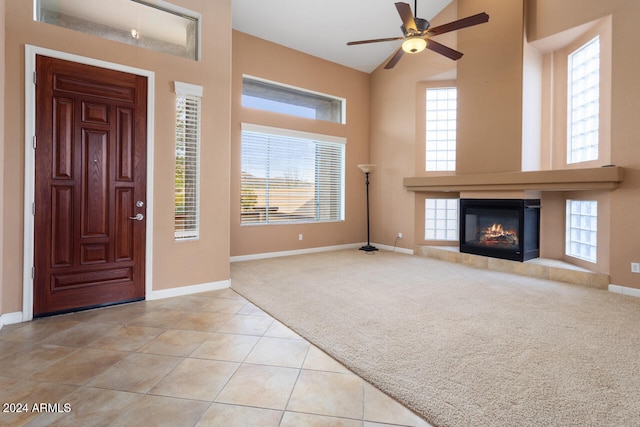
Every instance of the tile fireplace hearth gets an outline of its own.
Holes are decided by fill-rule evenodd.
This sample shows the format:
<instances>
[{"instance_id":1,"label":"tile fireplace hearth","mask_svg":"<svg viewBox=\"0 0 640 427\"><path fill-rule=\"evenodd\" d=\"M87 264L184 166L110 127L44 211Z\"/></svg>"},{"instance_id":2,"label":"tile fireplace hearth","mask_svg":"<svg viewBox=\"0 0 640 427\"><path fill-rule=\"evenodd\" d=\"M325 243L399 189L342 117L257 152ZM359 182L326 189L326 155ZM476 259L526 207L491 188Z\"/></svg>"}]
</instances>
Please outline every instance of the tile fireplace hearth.
<instances>
[{"instance_id":1,"label":"tile fireplace hearth","mask_svg":"<svg viewBox=\"0 0 640 427\"><path fill-rule=\"evenodd\" d=\"M470 254L460 252L458 247L446 246L433 246L423 245L414 247L414 253L417 255L472 267L497 271L537 278L562 282L577 285L607 290L610 282L609 275L595 272L578 267L559 260L543 258L536 258L524 262L520 262Z\"/></svg>"}]
</instances>

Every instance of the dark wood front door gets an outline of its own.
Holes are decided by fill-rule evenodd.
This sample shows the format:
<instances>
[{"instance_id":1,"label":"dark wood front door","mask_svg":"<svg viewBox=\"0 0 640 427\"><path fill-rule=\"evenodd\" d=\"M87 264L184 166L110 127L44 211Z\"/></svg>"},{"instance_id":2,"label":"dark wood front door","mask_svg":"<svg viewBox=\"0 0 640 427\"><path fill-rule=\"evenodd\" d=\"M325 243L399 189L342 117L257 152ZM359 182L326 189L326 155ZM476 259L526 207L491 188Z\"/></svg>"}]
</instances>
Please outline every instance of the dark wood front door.
<instances>
[{"instance_id":1,"label":"dark wood front door","mask_svg":"<svg viewBox=\"0 0 640 427\"><path fill-rule=\"evenodd\" d=\"M146 169L146 117L147 81L146 77L40 56L36 58L36 133L35 166L34 317L79 309L142 299L145 295Z\"/></svg>"}]
</instances>

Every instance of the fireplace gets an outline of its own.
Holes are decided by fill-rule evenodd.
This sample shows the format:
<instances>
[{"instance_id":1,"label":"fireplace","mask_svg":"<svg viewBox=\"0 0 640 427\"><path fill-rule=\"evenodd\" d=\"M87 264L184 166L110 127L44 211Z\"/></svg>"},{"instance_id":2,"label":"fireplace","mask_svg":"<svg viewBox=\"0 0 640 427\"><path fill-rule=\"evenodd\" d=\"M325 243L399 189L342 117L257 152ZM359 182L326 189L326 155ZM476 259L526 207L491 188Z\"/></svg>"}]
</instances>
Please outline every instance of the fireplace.
<instances>
[{"instance_id":1,"label":"fireplace","mask_svg":"<svg viewBox=\"0 0 640 427\"><path fill-rule=\"evenodd\" d=\"M460 252L518 261L525 261L539 256L539 242L540 200L534 199L460 199Z\"/></svg>"}]
</instances>

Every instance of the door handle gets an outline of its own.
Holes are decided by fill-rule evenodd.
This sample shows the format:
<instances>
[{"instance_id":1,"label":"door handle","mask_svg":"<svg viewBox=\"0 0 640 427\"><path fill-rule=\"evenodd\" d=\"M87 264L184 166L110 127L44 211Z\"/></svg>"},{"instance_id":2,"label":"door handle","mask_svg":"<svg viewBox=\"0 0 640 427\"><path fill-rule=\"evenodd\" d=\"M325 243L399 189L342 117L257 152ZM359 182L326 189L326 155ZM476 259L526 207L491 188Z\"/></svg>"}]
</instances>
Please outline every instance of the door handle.
<instances>
[{"instance_id":1,"label":"door handle","mask_svg":"<svg viewBox=\"0 0 640 427\"><path fill-rule=\"evenodd\" d=\"M137 214L137 215L133 217L129 217L130 220L134 220L141 221L144 219L144 215L140 213Z\"/></svg>"}]
</instances>

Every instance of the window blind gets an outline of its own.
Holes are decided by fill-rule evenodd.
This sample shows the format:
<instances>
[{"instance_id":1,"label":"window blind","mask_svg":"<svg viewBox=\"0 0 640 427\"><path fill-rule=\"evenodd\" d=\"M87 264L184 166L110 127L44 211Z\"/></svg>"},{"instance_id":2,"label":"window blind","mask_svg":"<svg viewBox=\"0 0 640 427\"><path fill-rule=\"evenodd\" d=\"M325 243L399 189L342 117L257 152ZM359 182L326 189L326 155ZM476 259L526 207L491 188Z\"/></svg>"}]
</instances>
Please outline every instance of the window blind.
<instances>
[{"instance_id":1,"label":"window blind","mask_svg":"<svg viewBox=\"0 0 640 427\"><path fill-rule=\"evenodd\" d=\"M343 142L323 141L295 135L290 130L285 134L243 130L242 135L241 164L241 225L256 224L287 223L325 221L339 221L344 219L344 164L345 146Z\"/></svg>"},{"instance_id":2,"label":"window blind","mask_svg":"<svg viewBox=\"0 0 640 427\"><path fill-rule=\"evenodd\" d=\"M201 98L193 95L184 95L178 94L176 100L176 136L175 179L175 240L199 238L199 161Z\"/></svg>"}]
</instances>

